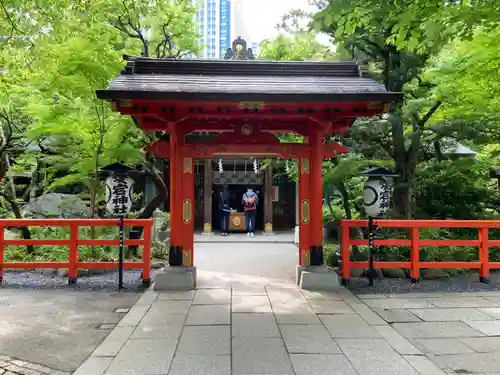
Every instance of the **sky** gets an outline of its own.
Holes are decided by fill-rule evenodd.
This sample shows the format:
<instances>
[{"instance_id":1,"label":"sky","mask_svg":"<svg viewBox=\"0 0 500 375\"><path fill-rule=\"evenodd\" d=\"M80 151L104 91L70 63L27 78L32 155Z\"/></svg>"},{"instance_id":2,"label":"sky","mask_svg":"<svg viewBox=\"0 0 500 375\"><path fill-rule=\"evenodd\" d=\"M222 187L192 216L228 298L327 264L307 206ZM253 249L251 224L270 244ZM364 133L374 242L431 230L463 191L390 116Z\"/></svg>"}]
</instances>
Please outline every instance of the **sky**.
<instances>
[{"instance_id":1,"label":"sky","mask_svg":"<svg viewBox=\"0 0 500 375\"><path fill-rule=\"evenodd\" d=\"M239 0L245 2L245 8L248 12L248 27L251 35L250 38L253 41L259 41L271 38L279 34L275 27L280 21L282 16L293 9L301 9L307 11L315 11L317 8L308 4L308 0ZM323 42L328 42L328 37L321 36L318 39Z\"/></svg>"}]
</instances>

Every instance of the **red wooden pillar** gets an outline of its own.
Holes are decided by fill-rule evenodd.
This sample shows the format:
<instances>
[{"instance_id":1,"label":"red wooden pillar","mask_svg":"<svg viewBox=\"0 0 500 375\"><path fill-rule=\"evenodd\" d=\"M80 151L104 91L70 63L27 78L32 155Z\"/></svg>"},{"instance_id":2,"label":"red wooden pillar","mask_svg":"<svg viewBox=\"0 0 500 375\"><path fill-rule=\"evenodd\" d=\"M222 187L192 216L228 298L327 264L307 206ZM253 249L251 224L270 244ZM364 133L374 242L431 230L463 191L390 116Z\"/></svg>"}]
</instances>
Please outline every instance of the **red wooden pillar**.
<instances>
[{"instance_id":1,"label":"red wooden pillar","mask_svg":"<svg viewBox=\"0 0 500 375\"><path fill-rule=\"evenodd\" d=\"M170 135L170 163L169 167L170 177L170 187L169 185L170 200L169 204L170 208L170 246L178 246L178 210L176 206L176 197L178 193L182 188L180 185L181 182L177 176L178 162L177 137L174 131Z\"/></svg>"},{"instance_id":2,"label":"red wooden pillar","mask_svg":"<svg viewBox=\"0 0 500 375\"><path fill-rule=\"evenodd\" d=\"M310 241L310 257L311 265L321 265L324 263L323 258L323 234L322 211L322 201L323 197L322 184L323 143L321 135L318 131L313 131L309 139L311 148L310 151L311 155L310 170L310 204L311 208Z\"/></svg>"},{"instance_id":3,"label":"red wooden pillar","mask_svg":"<svg viewBox=\"0 0 500 375\"><path fill-rule=\"evenodd\" d=\"M181 245L183 249L183 266L189 267L193 266L194 234L194 174L193 161L192 157L183 154L181 168L182 188L179 193L179 201L181 205L182 218L180 231L181 235Z\"/></svg>"},{"instance_id":4,"label":"red wooden pillar","mask_svg":"<svg viewBox=\"0 0 500 375\"><path fill-rule=\"evenodd\" d=\"M302 158L298 160L298 166L299 174L298 172L299 195L299 265L303 265L305 266L310 265L310 221L311 217L310 206L310 165L308 158Z\"/></svg>"}]
</instances>

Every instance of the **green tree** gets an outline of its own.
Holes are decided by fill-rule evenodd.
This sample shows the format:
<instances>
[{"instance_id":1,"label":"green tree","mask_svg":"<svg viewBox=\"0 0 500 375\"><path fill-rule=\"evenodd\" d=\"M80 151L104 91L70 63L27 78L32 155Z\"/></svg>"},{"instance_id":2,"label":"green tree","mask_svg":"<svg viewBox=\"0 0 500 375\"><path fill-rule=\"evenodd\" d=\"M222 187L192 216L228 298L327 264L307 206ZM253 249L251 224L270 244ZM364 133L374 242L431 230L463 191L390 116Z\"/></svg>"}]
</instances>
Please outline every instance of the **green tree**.
<instances>
[{"instance_id":1,"label":"green tree","mask_svg":"<svg viewBox=\"0 0 500 375\"><path fill-rule=\"evenodd\" d=\"M377 31L386 43L411 52L427 53L429 47L439 40L446 40L451 36L470 36L477 26L483 26L493 30L500 24L500 3L496 0L449 1L445 0L406 0L396 1L374 0L352 0L348 1L334 0L312 0L311 2L323 10L316 25L319 29L323 29L324 25L334 25L334 35L337 40L344 40L346 35L351 35L359 29L371 31ZM373 22L375 18L379 22Z\"/></svg>"},{"instance_id":2,"label":"green tree","mask_svg":"<svg viewBox=\"0 0 500 375\"><path fill-rule=\"evenodd\" d=\"M500 49L498 48L499 30L487 31L483 29L477 29L472 38L467 40L455 39L438 55L427 73L428 79L435 83L435 95L440 97L443 102L442 110L434 120L440 133L444 135L460 139L472 139L479 143L500 143L500 84L498 79L500 62Z\"/></svg>"},{"instance_id":3,"label":"green tree","mask_svg":"<svg viewBox=\"0 0 500 375\"><path fill-rule=\"evenodd\" d=\"M282 34L278 35L275 39L265 40L261 43L259 50L259 59L280 61L296 61L319 60L332 60L336 59L335 54L331 51L329 47L317 42L315 33L304 33L299 35L289 36Z\"/></svg>"},{"instance_id":4,"label":"green tree","mask_svg":"<svg viewBox=\"0 0 500 375\"><path fill-rule=\"evenodd\" d=\"M407 7L411 7L412 1L391 2L373 1L364 2L360 1L346 2L339 0L331 0L324 3L325 7L315 17L314 22L322 31L330 34L346 51L356 51L359 56L364 56L375 76L384 83L388 91L405 93L404 99L389 106L388 115L372 121L379 123L380 132L374 135L381 141L380 146L394 162L395 171L400 175L395 184L393 214L398 217L411 217L411 188L414 182L416 168L421 160L421 146L429 132L430 120L442 104L441 100L435 97L430 90L432 86L424 78L424 72L431 57L438 53L452 35L453 27L443 28L440 33L419 34L409 31L402 33L398 25L406 23ZM423 11L412 14L412 21L408 27L418 28L421 23L427 22L428 13Z\"/></svg>"},{"instance_id":5,"label":"green tree","mask_svg":"<svg viewBox=\"0 0 500 375\"><path fill-rule=\"evenodd\" d=\"M332 60L337 58L330 46L326 46L318 41L316 32L307 28L311 20L312 14L299 9L294 9L282 16L281 21L276 25L276 29L280 32L278 36L272 39L262 41L259 50L259 59L281 61Z\"/></svg>"},{"instance_id":6,"label":"green tree","mask_svg":"<svg viewBox=\"0 0 500 375\"><path fill-rule=\"evenodd\" d=\"M415 215L420 218L426 218L431 217L437 219L485 219L485 210L492 198L494 191L487 186L487 174L482 163L469 159L457 160L447 160L436 163L426 163L417 171L418 177L414 193L414 198L417 204Z\"/></svg>"},{"instance_id":7,"label":"green tree","mask_svg":"<svg viewBox=\"0 0 500 375\"><path fill-rule=\"evenodd\" d=\"M149 1L119 0L102 0L95 2L92 6L91 11L106 17L109 22L126 37L126 46L135 51L140 51L139 55L147 57L166 58L164 57L180 58L187 54L198 52L197 44L198 36L194 17L196 9L189 0L158 0L153 2Z\"/></svg>"}]
</instances>

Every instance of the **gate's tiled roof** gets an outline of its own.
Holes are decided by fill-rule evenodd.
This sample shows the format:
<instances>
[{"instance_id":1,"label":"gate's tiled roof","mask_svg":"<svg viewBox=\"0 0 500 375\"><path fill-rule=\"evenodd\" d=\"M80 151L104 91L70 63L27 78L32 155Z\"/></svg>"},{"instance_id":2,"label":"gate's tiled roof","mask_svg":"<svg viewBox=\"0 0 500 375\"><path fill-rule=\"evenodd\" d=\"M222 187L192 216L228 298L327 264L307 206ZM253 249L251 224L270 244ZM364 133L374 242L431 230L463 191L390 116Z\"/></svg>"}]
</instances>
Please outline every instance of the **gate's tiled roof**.
<instances>
[{"instance_id":1,"label":"gate's tiled roof","mask_svg":"<svg viewBox=\"0 0 500 375\"><path fill-rule=\"evenodd\" d=\"M364 75L362 67L354 62L280 62L251 60L247 61L221 60L182 60L127 57L127 66L117 78L111 81L107 89L97 91L98 97L102 99L201 100L252 100L275 101L325 101L368 100L389 102L401 97L401 93L388 93L383 85Z\"/></svg>"}]
</instances>

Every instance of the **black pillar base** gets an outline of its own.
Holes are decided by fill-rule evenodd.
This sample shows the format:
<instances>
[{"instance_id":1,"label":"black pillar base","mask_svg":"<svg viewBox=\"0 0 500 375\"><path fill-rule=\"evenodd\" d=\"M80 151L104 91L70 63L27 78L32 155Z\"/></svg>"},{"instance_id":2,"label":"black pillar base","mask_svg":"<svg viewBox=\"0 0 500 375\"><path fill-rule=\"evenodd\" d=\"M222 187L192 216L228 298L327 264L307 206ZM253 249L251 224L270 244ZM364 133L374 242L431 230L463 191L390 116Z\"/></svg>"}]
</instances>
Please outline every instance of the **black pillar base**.
<instances>
[{"instance_id":1,"label":"black pillar base","mask_svg":"<svg viewBox=\"0 0 500 375\"><path fill-rule=\"evenodd\" d=\"M311 246L310 249L310 265L313 266L320 266L324 264L323 246Z\"/></svg>"},{"instance_id":2,"label":"black pillar base","mask_svg":"<svg viewBox=\"0 0 500 375\"><path fill-rule=\"evenodd\" d=\"M77 284L77 278L68 278L68 285L72 285Z\"/></svg>"},{"instance_id":3,"label":"black pillar base","mask_svg":"<svg viewBox=\"0 0 500 375\"><path fill-rule=\"evenodd\" d=\"M488 284L490 283L490 279L485 277L480 277L479 280L482 283Z\"/></svg>"},{"instance_id":4,"label":"black pillar base","mask_svg":"<svg viewBox=\"0 0 500 375\"><path fill-rule=\"evenodd\" d=\"M348 279L342 278L341 280L341 284L344 285L344 286L349 284L350 283L350 279Z\"/></svg>"},{"instance_id":5,"label":"black pillar base","mask_svg":"<svg viewBox=\"0 0 500 375\"><path fill-rule=\"evenodd\" d=\"M410 282L413 284L417 284L419 283L419 279L417 278L410 278Z\"/></svg>"},{"instance_id":6,"label":"black pillar base","mask_svg":"<svg viewBox=\"0 0 500 375\"><path fill-rule=\"evenodd\" d=\"M182 266L183 264L183 246L171 245L169 251L169 257L168 262L170 266Z\"/></svg>"}]
</instances>

